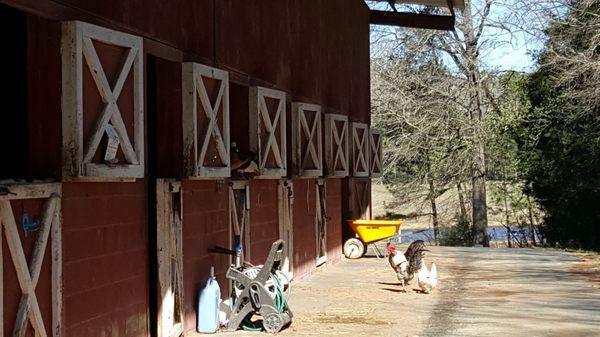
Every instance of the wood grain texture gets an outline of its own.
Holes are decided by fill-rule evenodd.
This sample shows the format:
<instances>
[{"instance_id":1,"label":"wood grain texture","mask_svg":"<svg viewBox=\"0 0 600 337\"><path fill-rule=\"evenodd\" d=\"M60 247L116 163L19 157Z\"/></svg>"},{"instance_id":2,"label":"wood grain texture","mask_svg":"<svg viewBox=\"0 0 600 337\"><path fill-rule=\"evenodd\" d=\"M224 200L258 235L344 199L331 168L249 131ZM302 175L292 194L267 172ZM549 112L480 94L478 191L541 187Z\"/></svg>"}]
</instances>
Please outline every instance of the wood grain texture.
<instances>
[{"instance_id":1,"label":"wood grain texture","mask_svg":"<svg viewBox=\"0 0 600 337\"><path fill-rule=\"evenodd\" d=\"M61 47L62 65L63 155L63 177L81 177L85 176L100 177L142 178L144 174L144 92L143 39L139 37L78 21L63 22ZM104 105L90 135L83 135L83 115L95 113L85 111L83 92L83 66L85 60ZM94 163L93 159L98 150L106 129L109 123L113 126L119 136L120 146L125 158L125 162L109 166L103 163ZM127 49L127 54L120 68L114 86L110 85L93 41L97 41L114 46ZM133 77L133 135L128 134L118 103L125 82L129 77Z\"/></svg>"},{"instance_id":2,"label":"wood grain texture","mask_svg":"<svg viewBox=\"0 0 600 337\"><path fill-rule=\"evenodd\" d=\"M325 151L326 173L328 177L344 177L348 176L350 171L349 168L350 164L348 140L349 128L348 116L339 114L325 114ZM341 124L342 126L341 130L338 129L337 124Z\"/></svg>"}]
</instances>

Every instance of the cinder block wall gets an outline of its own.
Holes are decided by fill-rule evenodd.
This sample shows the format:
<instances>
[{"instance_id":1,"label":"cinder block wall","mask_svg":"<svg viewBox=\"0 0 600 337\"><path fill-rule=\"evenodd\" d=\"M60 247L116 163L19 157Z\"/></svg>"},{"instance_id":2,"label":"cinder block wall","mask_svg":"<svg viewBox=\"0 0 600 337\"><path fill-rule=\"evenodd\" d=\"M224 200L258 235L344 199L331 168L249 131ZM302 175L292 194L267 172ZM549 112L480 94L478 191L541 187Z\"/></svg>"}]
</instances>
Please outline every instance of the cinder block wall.
<instances>
[{"instance_id":1,"label":"cinder block wall","mask_svg":"<svg viewBox=\"0 0 600 337\"><path fill-rule=\"evenodd\" d=\"M228 186L224 183L219 189L216 181L195 181L185 180L182 185L183 195L183 232L184 288L185 332L193 332L196 328L196 315L197 295L209 276L210 267L214 266L216 275L224 295L228 293L228 288L225 274L230 262L229 256L209 253L208 249L215 246L229 247L229 235Z\"/></svg>"},{"instance_id":2,"label":"cinder block wall","mask_svg":"<svg viewBox=\"0 0 600 337\"><path fill-rule=\"evenodd\" d=\"M254 264L263 264L265 261L273 242L279 239L278 209L277 194L277 186L278 180L268 179L262 180L250 180L250 237L251 241L250 248L250 262Z\"/></svg>"},{"instance_id":3,"label":"cinder block wall","mask_svg":"<svg viewBox=\"0 0 600 337\"><path fill-rule=\"evenodd\" d=\"M134 183L64 183L62 200L63 230L64 323L66 336L146 336L148 327L148 241L146 192L145 181L139 180Z\"/></svg>"}]
</instances>

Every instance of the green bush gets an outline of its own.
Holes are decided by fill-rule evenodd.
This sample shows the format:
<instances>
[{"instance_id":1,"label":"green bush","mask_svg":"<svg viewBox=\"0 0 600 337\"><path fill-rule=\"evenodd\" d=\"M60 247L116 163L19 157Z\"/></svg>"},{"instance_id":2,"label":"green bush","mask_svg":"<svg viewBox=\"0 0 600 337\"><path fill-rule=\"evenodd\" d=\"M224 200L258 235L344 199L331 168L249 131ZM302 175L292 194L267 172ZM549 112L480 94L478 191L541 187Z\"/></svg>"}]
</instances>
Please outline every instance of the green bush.
<instances>
[{"instance_id":1,"label":"green bush","mask_svg":"<svg viewBox=\"0 0 600 337\"><path fill-rule=\"evenodd\" d=\"M469 221L459 221L458 223L452 226L448 227L442 227L441 231L441 235L440 244L443 246L473 246L473 233Z\"/></svg>"}]
</instances>

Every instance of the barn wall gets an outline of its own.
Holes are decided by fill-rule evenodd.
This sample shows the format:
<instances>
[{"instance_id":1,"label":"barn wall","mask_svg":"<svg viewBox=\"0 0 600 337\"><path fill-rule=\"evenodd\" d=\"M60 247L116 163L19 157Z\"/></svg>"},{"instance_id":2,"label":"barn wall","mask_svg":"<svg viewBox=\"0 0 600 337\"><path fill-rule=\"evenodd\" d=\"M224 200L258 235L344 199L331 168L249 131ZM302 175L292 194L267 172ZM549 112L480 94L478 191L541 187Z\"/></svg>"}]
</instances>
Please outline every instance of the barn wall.
<instances>
[{"instance_id":1,"label":"barn wall","mask_svg":"<svg viewBox=\"0 0 600 337\"><path fill-rule=\"evenodd\" d=\"M310 275L317 269L316 264L317 246L316 237L316 187L317 179L293 179L294 189L293 223L294 243L294 276L296 280L303 279ZM342 234L342 179L326 179L326 210L328 219L326 228L327 234L327 265L331 265L337 262L341 259Z\"/></svg>"},{"instance_id":2,"label":"barn wall","mask_svg":"<svg viewBox=\"0 0 600 337\"><path fill-rule=\"evenodd\" d=\"M182 185L183 195L183 228L184 286L185 332L195 332L196 324L195 317L198 293L209 276L211 266L215 266L215 272L223 294L227 294L227 282L225 278L225 274L230 262L228 256L208 253L208 249L215 246L229 247L230 234L229 227L228 198L228 186L224 183L220 188L215 181L195 181L185 180Z\"/></svg>"},{"instance_id":3,"label":"barn wall","mask_svg":"<svg viewBox=\"0 0 600 337\"><path fill-rule=\"evenodd\" d=\"M274 86L291 94L292 99L315 103L336 112L350 115L352 119L366 122L370 119L369 44L368 9L362 0L315 0L310 2L295 0L265 0L258 2L227 0L183 0L171 1L149 0L122 1L118 0L90 1L63 0L59 1L1 0L6 3L54 20L80 20L131 33L144 37L147 51L175 61L194 61L220 67L234 72L234 80L250 84Z\"/></svg>"},{"instance_id":4,"label":"barn wall","mask_svg":"<svg viewBox=\"0 0 600 337\"><path fill-rule=\"evenodd\" d=\"M148 336L148 253L146 188L144 179L133 183L64 183L62 200L63 228L64 325L66 336Z\"/></svg>"},{"instance_id":5,"label":"barn wall","mask_svg":"<svg viewBox=\"0 0 600 337\"><path fill-rule=\"evenodd\" d=\"M278 209L277 190L278 180L274 179L264 180L250 180L250 262L253 264L263 264L267 257L273 242L279 239Z\"/></svg>"},{"instance_id":6,"label":"barn wall","mask_svg":"<svg viewBox=\"0 0 600 337\"><path fill-rule=\"evenodd\" d=\"M298 0L267 0L256 2L229 0L131 0L78 1L74 0L0 0L27 12L27 109L28 113L27 162L11 164L18 172L26 170L29 178L61 178L61 106L60 21L80 20L143 36L145 51L155 66L145 79L147 87L156 95L147 99L148 128L155 127L156 139L148 139L146 150L152 152L153 178L180 178L182 170L181 151L181 61L194 61L229 70L231 78L231 140L246 146L248 141L248 85L263 85L286 91L289 101L299 100L322 105L324 112L348 114L352 120L369 122L369 43L368 10L362 0L317 0L309 2ZM65 182L63 188L64 324L66 336L149 336L149 265L154 253L149 246L149 236L148 188L155 181L140 179L135 182ZM195 327L195 303L198 290L205 282L211 265L215 266L220 283L225 290L224 274L229 261L227 257L207 253L211 245L229 246L227 182L219 189L216 181L183 181L184 284L186 331L191 332ZM272 242L278 238L277 180L252 180L250 184L251 263L263 263ZM294 179L295 275L304 276L315 270L316 208L315 179ZM342 193L341 180L327 179L328 241L328 263L337 260L340 254ZM90 76L86 74L85 96L92 99L96 94ZM112 51L98 47L100 54L108 55ZM47 271L43 270L40 286L44 284ZM86 120L86 130L93 126L93 120ZM112 58L112 67L118 65L117 58ZM128 95L129 89L124 89L123 98Z\"/></svg>"},{"instance_id":7,"label":"barn wall","mask_svg":"<svg viewBox=\"0 0 600 337\"><path fill-rule=\"evenodd\" d=\"M327 200L326 198L327 215L329 218L327 225L327 252L328 250L327 260L328 264L335 263L341 259L342 245L342 226L346 225L342 216L342 179L326 179Z\"/></svg>"},{"instance_id":8,"label":"barn wall","mask_svg":"<svg viewBox=\"0 0 600 337\"><path fill-rule=\"evenodd\" d=\"M155 139L148 139L148 151L153 151L155 160L147 162L159 178L181 178L183 171L183 145L182 122L182 65L178 62L172 62L149 54L147 58L148 78L147 95L148 126L155 129Z\"/></svg>"},{"instance_id":9,"label":"barn wall","mask_svg":"<svg viewBox=\"0 0 600 337\"><path fill-rule=\"evenodd\" d=\"M317 201L316 196L316 179L294 179L293 229L294 245L294 278L299 279L305 277L316 269L316 205Z\"/></svg>"},{"instance_id":10,"label":"barn wall","mask_svg":"<svg viewBox=\"0 0 600 337\"><path fill-rule=\"evenodd\" d=\"M58 22L37 17L29 14L27 18L28 40L28 56L27 63L29 68L27 73L28 95L28 131L29 177L37 179L54 178L59 180L61 172L61 112L60 108L61 100L61 75L60 38L61 30Z\"/></svg>"}]
</instances>

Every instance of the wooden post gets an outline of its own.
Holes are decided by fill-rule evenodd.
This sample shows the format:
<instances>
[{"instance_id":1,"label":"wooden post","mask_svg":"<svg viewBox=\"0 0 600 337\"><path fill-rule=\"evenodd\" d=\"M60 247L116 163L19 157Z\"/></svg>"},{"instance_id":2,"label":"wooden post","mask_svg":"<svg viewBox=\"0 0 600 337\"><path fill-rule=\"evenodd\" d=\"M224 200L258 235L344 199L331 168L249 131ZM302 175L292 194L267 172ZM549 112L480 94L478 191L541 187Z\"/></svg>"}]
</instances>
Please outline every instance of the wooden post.
<instances>
[{"instance_id":1,"label":"wooden post","mask_svg":"<svg viewBox=\"0 0 600 337\"><path fill-rule=\"evenodd\" d=\"M293 219L292 215L293 209L292 203L293 197L293 182L290 180L283 179L279 181L278 190L278 206L279 228L279 238L285 241L286 253L286 259L284 262L282 270L289 273L290 280L293 275L293 263L294 259L293 257L294 253L293 246Z\"/></svg>"},{"instance_id":2,"label":"wooden post","mask_svg":"<svg viewBox=\"0 0 600 337\"><path fill-rule=\"evenodd\" d=\"M51 283L52 289L52 301L53 305L52 318L52 329L53 337L59 337L63 336L63 330L62 326L63 316L62 308L63 290L62 259L62 208L60 200L58 200L54 209L54 220L52 224L51 243L52 273L52 279Z\"/></svg>"},{"instance_id":3,"label":"wooden post","mask_svg":"<svg viewBox=\"0 0 600 337\"><path fill-rule=\"evenodd\" d=\"M327 261L327 225L326 202L326 187L323 179L317 179L316 184L316 252L317 257L316 264L318 267Z\"/></svg>"},{"instance_id":4,"label":"wooden post","mask_svg":"<svg viewBox=\"0 0 600 337\"><path fill-rule=\"evenodd\" d=\"M181 198L177 202L179 209L175 208L176 196L180 198L181 182L159 179L156 186L157 200L157 258L158 262L159 302L157 325L158 337L180 336L183 332L184 313L183 308L183 268L182 247Z\"/></svg>"}]
</instances>

